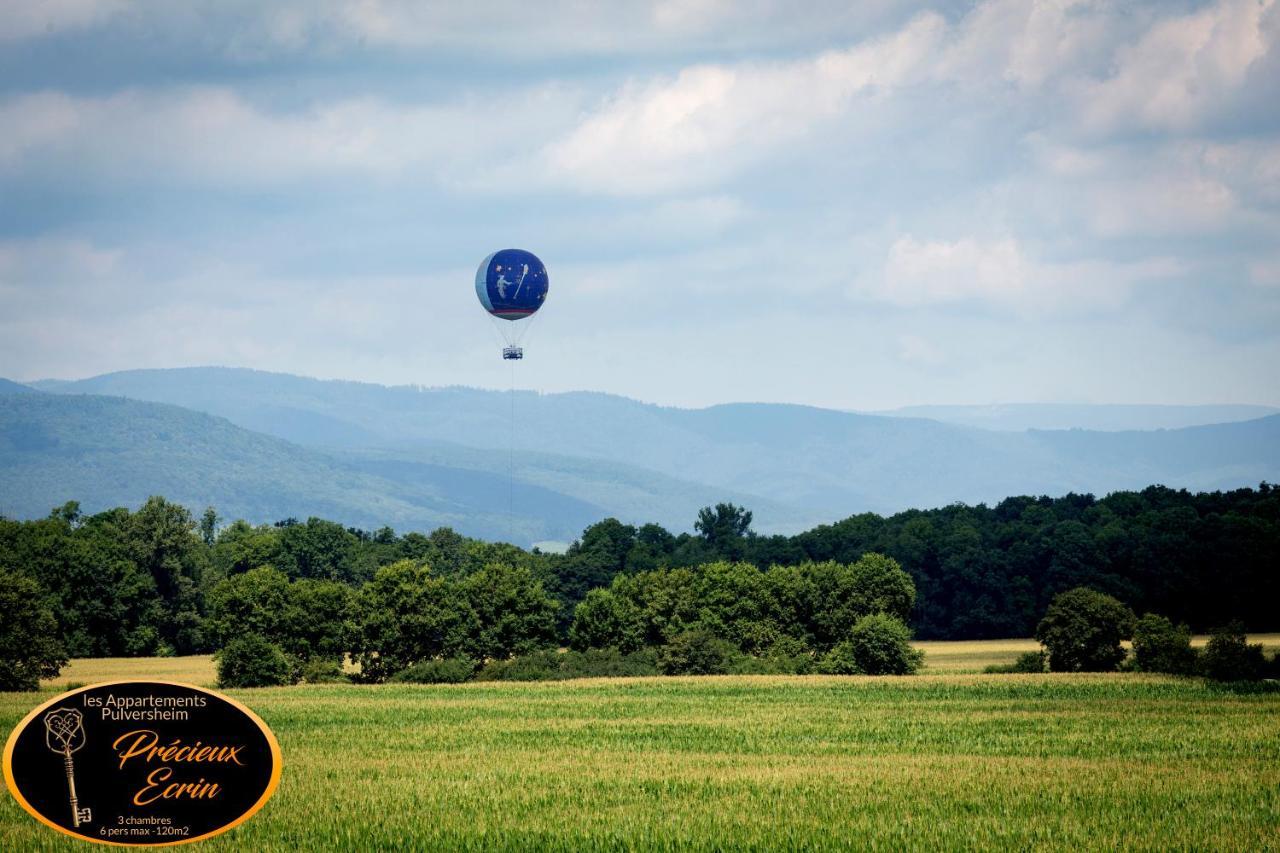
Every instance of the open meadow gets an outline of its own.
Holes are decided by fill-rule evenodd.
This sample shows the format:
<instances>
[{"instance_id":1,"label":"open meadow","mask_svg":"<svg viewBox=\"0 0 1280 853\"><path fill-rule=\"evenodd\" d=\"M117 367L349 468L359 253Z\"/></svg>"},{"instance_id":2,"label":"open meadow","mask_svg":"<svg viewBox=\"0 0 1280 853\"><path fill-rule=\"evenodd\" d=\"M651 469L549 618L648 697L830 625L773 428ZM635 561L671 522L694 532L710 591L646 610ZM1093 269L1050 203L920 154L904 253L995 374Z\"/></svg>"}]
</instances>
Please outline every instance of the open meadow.
<instances>
[{"instance_id":1,"label":"open meadow","mask_svg":"<svg viewBox=\"0 0 1280 853\"><path fill-rule=\"evenodd\" d=\"M1268 849L1280 846L1280 692L1235 692L1198 681L1139 675L982 675L947 672L944 644L928 644L935 673L912 677L734 677L609 679L551 683L476 683L452 686L322 685L228 691L258 712L278 734L285 760L283 783L268 806L248 823L204 844L211 849L290 851L321 849L603 849L850 848ZM64 679L82 682L137 676L212 683L209 658L75 661ZM0 804L0 850L83 849L33 821L7 795ZM0 694L0 724L7 732L52 686L38 694ZM967 664L1024 650L957 642L952 651Z\"/></svg>"}]
</instances>

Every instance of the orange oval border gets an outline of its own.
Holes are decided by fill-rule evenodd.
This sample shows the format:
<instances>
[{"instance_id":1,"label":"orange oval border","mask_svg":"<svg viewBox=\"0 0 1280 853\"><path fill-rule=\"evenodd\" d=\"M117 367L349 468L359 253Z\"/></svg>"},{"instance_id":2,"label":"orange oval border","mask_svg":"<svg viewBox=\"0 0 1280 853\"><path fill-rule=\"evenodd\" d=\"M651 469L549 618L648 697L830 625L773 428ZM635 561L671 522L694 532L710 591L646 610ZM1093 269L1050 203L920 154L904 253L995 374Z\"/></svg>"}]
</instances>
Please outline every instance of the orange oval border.
<instances>
[{"instance_id":1,"label":"orange oval border","mask_svg":"<svg viewBox=\"0 0 1280 853\"><path fill-rule=\"evenodd\" d=\"M87 685L58 695L30 711L14 728L7 740L3 755L3 772L7 787L22 808L41 822L63 834L81 841L119 847L165 847L195 842L217 836L245 822L262 808L278 788L283 766L281 750L273 731L256 713L238 700L206 688L184 682L144 679L124 679ZM12 769L12 758L19 734L44 710L65 699L89 690L120 684L161 684L186 688L212 696L235 707L249 718L264 734L269 744L273 762L273 770L267 786L260 798L245 812L233 821L200 836L144 845L90 837L73 832L51 821L32 807L19 790Z\"/></svg>"}]
</instances>

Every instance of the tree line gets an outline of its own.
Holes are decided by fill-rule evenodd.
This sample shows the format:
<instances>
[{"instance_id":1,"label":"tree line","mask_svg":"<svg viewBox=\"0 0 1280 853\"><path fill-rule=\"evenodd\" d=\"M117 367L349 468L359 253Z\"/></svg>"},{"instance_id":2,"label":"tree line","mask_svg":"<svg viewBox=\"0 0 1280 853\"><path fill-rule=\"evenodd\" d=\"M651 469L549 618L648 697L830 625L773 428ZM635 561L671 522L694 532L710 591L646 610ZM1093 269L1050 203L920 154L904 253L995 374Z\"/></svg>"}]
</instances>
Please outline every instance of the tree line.
<instances>
[{"instance_id":1,"label":"tree line","mask_svg":"<svg viewBox=\"0 0 1280 853\"><path fill-rule=\"evenodd\" d=\"M691 534L673 535L657 525L631 526L609 519L587 528L555 570L568 600L580 600L588 589L608 584L614 575L659 567L692 567L718 559L747 561L759 566L796 565L806 561L854 562L865 553L879 553L896 560L913 579L919 594L908 622L920 639L977 639L1030 636L1055 595L1082 585L1110 594L1138 612L1158 612L1201 633L1238 619L1250 631L1280 630L1280 490L1265 482L1257 488L1198 494L1159 486L1114 493L1100 499L1084 493L1057 497L1010 497L993 506L959 504L931 510L911 510L886 517L868 512L791 536L758 536L750 531L751 513L728 504L702 510Z\"/></svg>"},{"instance_id":2,"label":"tree line","mask_svg":"<svg viewBox=\"0 0 1280 853\"><path fill-rule=\"evenodd\" d=\"M1265 482L1259 488L1196 494L1159 487L1107 496L1015 497L991 507L958 505L885 517L866 513L791 536L757 536L749 510L726 503L701 510L691 532L675 534L655 524L633 526L608 518L587 528L563 555L467 538L445 527L428 534L358 530L318 518L254 525L238 520L225 525L211 508L198 517L182 506L154 496L136 511L120 508L85 516L74 501L30 522L0 518L0 574L8 597L37 599L47 612L50 637L67 657L187 654L224 648L239 631L279 638L281 651L299 662L349 651L380 678L412 662L386 638L416 631L441 658L496 659L563 643L582 651L614 647L624 654L682 643L777 663L793 652L826 657L843 643L859 618L884 613L929 640L1029 636L1056 595L1083 586L1112 596L1134 611L1157 613L1199 632L1237 620L1246 631L1276 630L1280 574L1280 494ZM896 598L859 611L854 588L894 576ZM397 608L404 614L400 622L378 622ZM412 587L418 599L394 598Z\"/></svg>"}]
</instances>

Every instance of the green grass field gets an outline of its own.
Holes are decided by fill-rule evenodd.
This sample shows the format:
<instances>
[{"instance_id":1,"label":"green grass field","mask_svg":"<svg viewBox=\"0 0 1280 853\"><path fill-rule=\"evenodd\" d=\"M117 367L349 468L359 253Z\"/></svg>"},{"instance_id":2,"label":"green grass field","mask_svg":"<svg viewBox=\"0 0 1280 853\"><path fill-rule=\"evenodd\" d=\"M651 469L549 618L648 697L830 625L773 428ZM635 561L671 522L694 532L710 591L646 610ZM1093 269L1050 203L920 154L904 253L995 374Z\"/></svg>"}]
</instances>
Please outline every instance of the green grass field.
<instances>
[{"instance_id":1,"label":"green grass field","mask_svg":"<svg viewBox=\"0 0 1280 853\"><path fill-rule=\"evenodd\" d=\"M255 709L277 732L285 758L284 779L274 799L249 823L203 844L206 848L303 852L315 849L866 849L1280 849L1280 692L1236 693L1195 681L1136 675L991 676L946 672L947 649L930 646L939 673L904 678L728 677L580 681L545 684L490 683L440 687L325 685L229 692ZM209 683L213 675L207 657L155 661L76 661L66 677L81 681L148 676ZM0 804L0 851L86 848L38 824L6 796ZM1010 659L1023 648L995 650L957 642L955 669ZM7 732L44 694L0 694L0 726Z\"/></svg>"}]
</instances>

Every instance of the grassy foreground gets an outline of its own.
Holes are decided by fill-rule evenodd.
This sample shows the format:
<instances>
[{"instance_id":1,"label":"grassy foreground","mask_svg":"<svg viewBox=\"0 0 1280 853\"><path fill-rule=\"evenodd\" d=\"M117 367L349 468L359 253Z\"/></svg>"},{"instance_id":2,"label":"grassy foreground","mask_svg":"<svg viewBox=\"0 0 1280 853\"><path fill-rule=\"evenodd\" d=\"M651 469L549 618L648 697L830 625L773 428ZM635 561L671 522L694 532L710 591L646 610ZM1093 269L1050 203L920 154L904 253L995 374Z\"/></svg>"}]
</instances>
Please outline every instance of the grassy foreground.
<instances>
[{"instance_id":1,"label":"grassy foreground","mask_svg":"<svg viewBox=\"0 0 1280 853\"><path fill-rule=\"evenodd\" d=\"M1010 676L943 674L908 678L752 677L604 680L535 684L320 686L228 691L254 708L277 732L285 758L284 780L274 799L250 822L202 846L212 849L291 851L322 849L738 849L1197 848L1259 850L1280 846L1280 693L1232 693L1197 682L1136 675ZM88 849L39 825L6 796L0 802L0 850ZM46 694L0 694L0 729L8 730ZM133 675L166 677L135 660Z\"/></svg>"}]
</instances>

